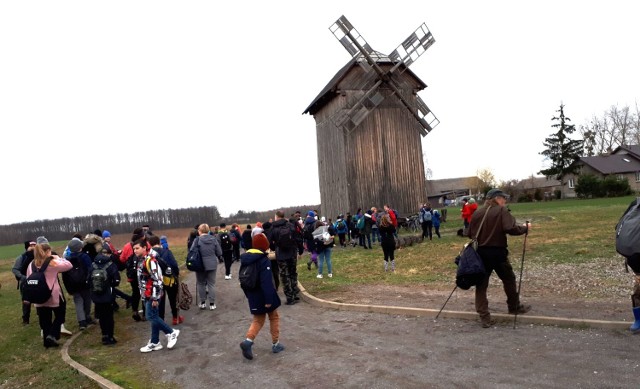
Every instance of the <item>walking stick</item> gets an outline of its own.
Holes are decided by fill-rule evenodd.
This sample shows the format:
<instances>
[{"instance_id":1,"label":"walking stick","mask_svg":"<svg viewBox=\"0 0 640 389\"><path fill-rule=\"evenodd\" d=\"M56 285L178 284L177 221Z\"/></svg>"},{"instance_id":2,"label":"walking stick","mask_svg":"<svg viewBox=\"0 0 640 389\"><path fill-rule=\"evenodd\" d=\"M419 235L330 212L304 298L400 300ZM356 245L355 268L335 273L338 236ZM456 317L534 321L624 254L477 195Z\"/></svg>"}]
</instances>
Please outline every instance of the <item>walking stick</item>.
<instances>
[{"instance_id":1,"label":"walking stick","mask_svg":"<svg viewBox=\"0 0 640 389\"><path fill-rule=\"evenodd\" d=\"M443 310L451 297L453 293L454 293L458 286L456 285L452 291L442 307L436 316L434 320L435 321L437 320L440 314Z\"/></svg>"},{"instance_id":2,"label":"walking stick","mask_svg":"<svg viewBox=\"0 0 640 389\"><path fill-rule=\"evenodd\" d=\"M527 232L526 230L525 235L523 243L523 250L521 262L520 272L520 276L517 293L518 293L518 297L520 300L520 294L522 281L524 262L525 255L526 249L526 243L528 234L528 230L529 222L527 219L526 223L527 227ZM516 310L514 317L513 329L517 328L516 327L516 324L518 312L517 307Z\"/></svg>"}]
</instances>

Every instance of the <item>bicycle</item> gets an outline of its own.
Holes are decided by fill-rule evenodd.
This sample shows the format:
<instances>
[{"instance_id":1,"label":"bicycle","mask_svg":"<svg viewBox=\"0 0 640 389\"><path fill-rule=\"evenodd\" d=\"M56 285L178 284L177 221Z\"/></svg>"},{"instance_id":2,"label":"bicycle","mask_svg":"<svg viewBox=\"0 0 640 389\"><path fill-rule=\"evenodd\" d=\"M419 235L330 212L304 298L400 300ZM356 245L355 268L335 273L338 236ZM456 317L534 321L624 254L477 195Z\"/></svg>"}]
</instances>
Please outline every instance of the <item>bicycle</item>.
<instances>
[{"instance_id":1,"label":"bicycle","mask_svg":"<svg viewBox=\"0 0 640 389\"><path fill-rule=\"evenodd\" d=\"M418 219L419 219L418 215L413 215L408 218L407 219L407 229L412 232L415 233L419 231L421 231L421 225Z\"/></svg>"}]
</instances>

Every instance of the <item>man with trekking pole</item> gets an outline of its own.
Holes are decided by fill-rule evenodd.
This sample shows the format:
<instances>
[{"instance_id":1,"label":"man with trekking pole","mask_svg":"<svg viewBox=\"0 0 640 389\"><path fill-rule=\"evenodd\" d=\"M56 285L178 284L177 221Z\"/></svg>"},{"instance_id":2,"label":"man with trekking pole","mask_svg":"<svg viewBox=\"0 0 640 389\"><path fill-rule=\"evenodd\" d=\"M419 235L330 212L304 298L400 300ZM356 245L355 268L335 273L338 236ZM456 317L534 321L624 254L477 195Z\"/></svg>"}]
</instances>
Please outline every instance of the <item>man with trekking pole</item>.
<instances>
[{"instance_id":1,"label":"man with trekking pole","mask_svg":"<svg viewBox=\"0 0 640 389\"><path fill-rule=\"evenodd\" d=\"M487 296L487 291L491 274L494 270L503 283L503 287L507 298L508 312L515 315L526 313L531 309L531 305L523 305L519 298L519 289L516 282L516 277L509 261L509 254L507 242L507 235L520 235L527 234L531 226L528 222L518 226L515 219L505 205L509 196L500 189L492 189L487 193L485 204L472 215L469 228L469 236L477 236L478 246L477 252L482 259L486 272L485 279L476 286L475 295L475 306L483 328L490 328L494 323L490 315ZM486 212L486 218L483 225L478 234L478 229Z\"/></svg>"}]
</instances>

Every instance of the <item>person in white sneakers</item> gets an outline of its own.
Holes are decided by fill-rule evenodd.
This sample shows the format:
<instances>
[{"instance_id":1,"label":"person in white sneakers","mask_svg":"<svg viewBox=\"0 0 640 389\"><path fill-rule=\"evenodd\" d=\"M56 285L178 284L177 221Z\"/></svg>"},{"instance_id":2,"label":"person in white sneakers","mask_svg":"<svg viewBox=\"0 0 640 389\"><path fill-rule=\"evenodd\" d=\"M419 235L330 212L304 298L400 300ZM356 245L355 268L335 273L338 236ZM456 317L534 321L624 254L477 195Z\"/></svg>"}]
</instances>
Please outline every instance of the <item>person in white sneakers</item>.
<instances>
[{"instance_id":1,"label":"person in white sneakers","mask_svg":"<svg viewBox=\"0 0 640 389\"><path fill-rule=\"evenodd\" d=\"M156 259L156 252L148 249L145 239L140 239L133 243L133 250L135 255L139 258L137 270L137 277L140 290L140 294L144 301L145 307L145 315L147 320L151 325L151 337L147 345L146 345L139 350L144 353L163 349L158 332L163 331L167 338L167 348L172 349L176 344L180 331L169 327L159 316L159 301L162 297L163 289L163 279L161 269Z\"/></svg>"}]
</instances>

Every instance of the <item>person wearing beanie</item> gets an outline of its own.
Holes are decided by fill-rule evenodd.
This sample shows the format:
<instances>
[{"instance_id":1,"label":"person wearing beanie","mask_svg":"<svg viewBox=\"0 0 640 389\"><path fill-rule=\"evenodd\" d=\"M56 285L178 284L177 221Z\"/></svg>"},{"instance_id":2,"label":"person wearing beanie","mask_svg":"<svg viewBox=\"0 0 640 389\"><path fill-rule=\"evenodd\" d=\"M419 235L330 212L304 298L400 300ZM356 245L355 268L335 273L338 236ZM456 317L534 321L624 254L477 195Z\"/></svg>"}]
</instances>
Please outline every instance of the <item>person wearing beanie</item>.
<instances>
[{"instance_id":1,"label":"person wearing beanie","mask_svg":"<svg viewBox=\"0 0 640 389\"><path fill-rule=\"evenodd\" d=\"M257 222L255 227L252 229L251 234L251 238L252 238L256 235L264 232L263 225L261 222Z\"/></svg>"},{"instance_id":2,"label":"person wearing beanie","mask_svg":"<svg viewBox=\"0 0 640 389\"><path fill-rule=\"evenodd\" d=\"M111 233L107 230L104 230L102 233L102 237L103 239L111 237Z\"/></svg>"},{"instance_id":3,"label":"person wearing beanie","mask_svg":"<svg viewBox=\"0 0 640 389\"><path fill-rule=\"evenodd\" d=\"M88 276L92 268L92 259L87 253L83 252L83 242L74 237L68 242L68 246L70 253L67 259L72 265L72 269L62 274L62 279L67 292L73 296L76 313L76 317L78 321L80 330L86 329L88 325L96 323L90 316L92 301L89 286L87 282Z\"/></svg>"},{"instance_id":4,"label":"person wearing beanie","mask_svg":"<svg viewBox=\"0 0 640 389\"><path fill-rule=\"evenodd\" d=\"M36 240L36 244L48 244L49 242L47 238L43 236L38 236Z\"/></svg>"},{"instance_id":5,"label":"person wearing beanie","mask_svg":"<svg viewBox=\"0 0 640 389\"><path fill-rule=\"evenodd\" d=\"M269 319L271 338L271 352L278 353L286 349L279 341L280 334L279 325L279 314L277 308L282 304L273 283L269 260L266 253L270 246L268 238L264 234L260 233L252 237L252 248L240 256L241 268L254 265L257 272L258 285L252 289L243 289L248 302L250 312L253 317L252 322L246 334L246 339L240 343L242 354L245 358L251 360L254 356L252 350L256 337L264 325L267 315Z\"/></svg>"}]
</instances>

